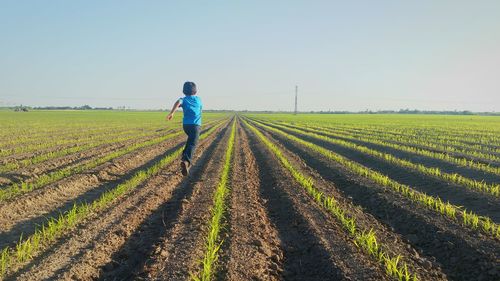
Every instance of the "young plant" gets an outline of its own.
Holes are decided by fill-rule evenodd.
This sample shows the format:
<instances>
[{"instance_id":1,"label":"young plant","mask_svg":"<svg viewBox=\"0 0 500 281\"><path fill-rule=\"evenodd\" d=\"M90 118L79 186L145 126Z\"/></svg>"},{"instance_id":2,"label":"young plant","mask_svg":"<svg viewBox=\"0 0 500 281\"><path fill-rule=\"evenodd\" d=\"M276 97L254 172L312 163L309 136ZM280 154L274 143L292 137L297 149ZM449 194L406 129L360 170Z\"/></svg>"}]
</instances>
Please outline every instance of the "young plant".
<instances>
[{"instance_id":1,"label":"young plant","mask_svg":"<svg viewBox=\"0 0 500 281\"><path fill-rule=\"evenodd\" d=\"M16 183L6 187L7 188L0 189L0 202L7 199L10 199L22 193L26 193L67 177L96 167L107 162L142 148L158 144L166 140L179 136L183 134L180 130L172 133L156 138L143 142L140 142L112 152L106 155L93 160L89 162L59 170L46 174L44 174L32 182L26 182ZM220 123L212 127L217 128L220 124Z\"/></svg>"},{"instance_id":2,"label":"young plant","mask_svg":"<svg viewBox=\"0 0 500 281\"><path fill-rule=\"evenodd\" d=\"M244 123L278 159L286 170L288 170L292 176L307 192L311 197L320 207L324 208L331 213L334 217L340 221L345 229L355 240L352 242L385 266L387 274L400 280L405 280L406 276L414 280L419 279L413 274L409 274L406 263L399 265L399 256L391 259L389 254L380 247L375 234L372 230L364 231L360 231L360 227L356 225L354 217L349 217L339 204L333 197L329 197L325 195L316 188L312 179L304 176L300 171L291 164L278 147L267 138L258 130L247 122L245 120Z\"/></svg>"},{"instance_id":3,"label":"young plant","mask_svg":"<svg viewBox=\"0 0 500 281\"><path fill-rule=\"evenodd\" d=\"M119 198L128 193L144 182L150 177L156 174L163 168L171 163L181 155L183 148L180 148L166 156L147 169L136 172L132 178L103 193L101 196L90 204L86 203L74 204L72 209L56 217L49 218L47 223L36 229L33 235L24 239L22 234L18 243L13 247L6 247L0 253L0 278L6 274L9 268L16 264L21 264L31 260L35 253L44 246L48 245L58 239L61 235L75 226L92 213L95 213L104 209ZM223 123L219 123L208 130L199 137L201 141L213 133Z\"/></svg>"},{"instance_id":4,"label":"young plant","mask_svg":"<svg viewBox=\"0 0 500 281\"><path fill-rule=\"evenodd\" d=\"M236 126L236 121L233 121L224 160L224 164L218 185L215 192L213 202L213 206L211 210L211 217L208 234L206 241L205 252L204 256L201 262L202 264L202 269L198 276L191 274L191 279L206 281L213 280L216 269L218 258L218 253L223 242L220 238L220 232L224 223L223 222L226 209L226 199L230 191L228 183L232 157L234 149Z\"/></svg>"},{"instance_id":5,"label":"young plant","mask_svg":"<svg viewBox=\"0 0 500 281\"><path fill-rule=\"evenodd\" d=\"M358 163L353 161L322 147L294 136L288 134L280 130L258 122L260 127L280 135L305 147L316 153L324 156L328 159L338 163L353 173L371 180L381 185L391 189L420 205L444 215L454 221L459 215L463 220L463 225L474 230L480 230L496 239L500 239L500 225L491 222L491 218L475 215L472 211L468 213L460 208L447 202L443 203L439 197L430 196L422 192L417 191L408 186L395 181L380 173L372 170ZM483 231L488 228L490 231Z\"/></svg>"},{"instance_id":6,"label":"young plant","mask_svg":"<svg viewBox=\"0 0 500 281\"><path fill-rule=\"evenodd\" d=\"M455 173L447 173L442 171L437 167L430 167L420 164L416 164L408 160L402 159L388 153L381 152L377 150L373 149L344 140L345 138L354 140L358 140L358 139L344 135L327 133L323 131L309 128L304 128L299 126L287 125L280 125L273 123L259 121L260 123L277 128L324 141L330 143L353 149L358 151L383 160L387 162L392 163L407 169L438 178L444 181L457 184L463 186L472 190L481 192L498 197L500 197L500 184L489 184L484 182L471 179ZM380 145L384 145L383 143L371 142ZM397 148L397 145L393 145L392 148ZM368 141L363 139L362 141Z\"/></svg>"}]
</instances>

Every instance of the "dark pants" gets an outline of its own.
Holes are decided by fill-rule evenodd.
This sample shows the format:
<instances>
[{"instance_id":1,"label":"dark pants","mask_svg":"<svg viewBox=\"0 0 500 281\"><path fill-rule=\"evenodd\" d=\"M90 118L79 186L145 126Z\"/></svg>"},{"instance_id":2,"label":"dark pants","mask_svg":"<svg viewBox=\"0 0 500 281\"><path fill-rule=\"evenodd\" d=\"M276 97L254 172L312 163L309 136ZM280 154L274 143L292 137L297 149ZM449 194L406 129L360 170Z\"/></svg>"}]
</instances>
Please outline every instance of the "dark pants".
<instances>
[{"instance_id":1,"label":"dark pants","mask_svg":"<svg viewBox=\"0 0 500 281\"><path fill-rule=\"evenodd\" d=\"M182 159L183 161L187 161L191 164L192 157L194 153L199 137L201 129L202 128L198 125L192 124L184 124L183 127L184 132L187 134L188 138L183 151L182 155Z\"/></svg>"}]
</instances>

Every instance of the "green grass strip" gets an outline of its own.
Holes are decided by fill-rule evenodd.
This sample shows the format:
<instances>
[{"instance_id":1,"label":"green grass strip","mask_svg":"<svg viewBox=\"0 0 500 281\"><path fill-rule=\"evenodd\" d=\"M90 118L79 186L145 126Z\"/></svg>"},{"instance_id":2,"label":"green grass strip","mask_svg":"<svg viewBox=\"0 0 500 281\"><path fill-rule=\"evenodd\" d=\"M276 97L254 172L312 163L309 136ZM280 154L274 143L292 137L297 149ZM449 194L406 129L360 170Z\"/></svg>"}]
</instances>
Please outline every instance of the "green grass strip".
<instances>
[{"instance_id":1,"label":"green grass strip","mask_svg":"<svg viewBox=\"0 0 500 281\"><path fill-rule=\"evenodd\" d=\"M439 213L455 221L461 220L463 225L471 229L480 231L496 239L500 239L500 226L496 224L488 217L480 216L459 206L453 205L448 202L443 202L438 196L430 196L422 192L417 191L410 187L393 180L387 176L372 170L356 162L350 160L342 156L324 148L296 137L288 134L282 131L260 123L259 126L276 133L303 146L304 146L315 152L320 154L333 161L338 163L359 176L369 179L380 185L390 188L398 193L422 206Z\"/></svg>"},{"instance_id":2,"label":"green grass strip","mask_svg":"<svg viewBox=\"0 0 500 281\"><path fill-rule=\"evenodd\" d=\"M500 196L500 184L489 184L483 181L479 181L468 178L456 173L447 173L442 171L437 167L430 167L420 164L416 164L410 161L399 158L387 153L382 152L344 140L332 138L324 135L331 135L320 130L310 129L306 129L301 127L289 125L284 126L274 123L260 122L260 123L274 126L283 129L324 141L330 143L340 145L373 156L389 163L395 164L402 167L422 173L422 174L436 177L442 180L460 185L472 190L481 192L498 197Z\"/></svg>"},{"instance_id":3,"label":"green grass strip","mask_svg":"<svg viewBox=\"0 0 500 281\"><path fill-rule=\"evenodd\" d=\"M254 127L245 121L243 121L258 137L273 154L279 159L282 164L290 173L293 177L307 192L314 200L318 204L332 214L335 218L339 220L344 228L354 240L354 244L374 258L384 266L386 274L398 280L418 280L417 276L409 272L407 264L401 261L401 256L392 257L383 249L387 247L377 241L376 233L372 230L360 230L354 217L348 215L335 198L327 196L321 192L316 188L312 179L303 175L300 171L295 168L282 153L279 148L275 145Z\"/></svg>"},{"instance_id":4,"label":"green grass strip","mask_svg":"<svg viewBox=\"0 0 500 281\"><path fill-rule=\"evenodd\" d=\"M37 227L34 234L24 239L21 235L18 243L12 247L7 247L0 251L0 277L4 276L13 265L24 263L32 259L39 250L53 242L67 231L71 229L81 222L91 214L99 211L109 206L112 202L128 193L152 176L157 174L166 166L175 160L181 155L183 148L181 147L175 151L155 163L152 167L136 172L132 178L110 190L105 192L97 199L91 203L86 203L74 204L72 209L56 217L52 217L48 219L47 223L40 227ZM211 135L222 123L219 123L200 136L200 141Z\"/></svg>"},{"instance_id":5,"label":"green grass strip","mask_svg":"<svg viewBox=\"0 0 500 281\"><path fill-rule=\"evenodd\" d=\"M224 164L220 179L215 192L213 200L213 206L211 210L211 217L208 234L206 241L206 248L202 263L203 267L201 273L197 276L191 275L192 280L202 280L204 281L213 280L218 259L218 253L223 241L220 240L220 233L223 226L223 221L226 210L226 206L225 202L230 190L228 183L231 164L231 159L234 149L236 121L233 121L231 132L228 142L225 157Z\"/></svg>"},{"instance_id":6,"label":"green grass strip","mask_svg":"<svg viewBox=\"0 0 500 281\"><path fill-rule=\"evenodd\" d=\"M7 188L0 189L0 201L3 201L12 198L21 194L26 193L75 174L80 173L86 170L94 168L102 164L141 148L154 145L175 137L182 135L183 131L178 131L147 141L137 143L111 153L86 163L76 166L66 168L42 175L32 182L26 182L16 183L6 187Z\"/></svg>"}]
</instances>

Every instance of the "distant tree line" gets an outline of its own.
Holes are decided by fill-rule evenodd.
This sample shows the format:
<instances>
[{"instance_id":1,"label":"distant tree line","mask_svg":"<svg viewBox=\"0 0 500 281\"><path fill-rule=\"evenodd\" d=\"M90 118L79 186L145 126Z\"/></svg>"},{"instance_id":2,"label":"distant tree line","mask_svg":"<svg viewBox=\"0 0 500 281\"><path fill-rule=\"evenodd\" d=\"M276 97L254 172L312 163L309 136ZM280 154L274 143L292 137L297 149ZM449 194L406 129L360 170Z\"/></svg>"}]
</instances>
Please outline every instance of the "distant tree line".
<instances>
[{"instance_id":1,"label":"distant tree line","mask_svg":"<svg viewBox=\"0 0 500 281\"><path fill-rule=\"evenodd\" d=\"M500 116L500 112L474 112L465 110L461 111L456 110L452 111L444 111L428 110L406 109L402 109L398 110L379 110L375 111L371 110L359 111L331 111L333 110L325 111L298 111L299 114L303 113L326 114L410 114L449 115L479 115L496 116ZM240 112L259 113L294 113L289 111L254 111L244 110Z\"/></svg>"},{"instance_id":2,"label":"distant tree line","mask_svg":"<svg viewBox=\"0 0 500 281\"><path fill-rule=\"evenodd\" d=\"M34 107L31 109L40 110L113 110L113 108L111 107L92 107L88 105L85 105L81 106L77 106L73 107L69 106L50 106L38 107Z\"/></svg>"},{"instance_id":3,"label":"distant tree line","mask_svg":"<svg viewBox=\"0 0 500 281\"><path fill-rule=\"evenodd\" d=\"M27 112L31 110L114 110L114 108L110 107L92 107L88 105L78 106L73 107L69 106L42 106L36 107L20 105L19 106L7 107L0 107L0 109L15 110L13 111L20 112ZM118 108L118 110L122 110L122 108Z\"/></svg>"},{"instance_id":4,"label":"distant tree line","mask_svg":"<svg viewBox=\"0 0 500 281\"><path fill-rule=\"evenodd\" d=\"M27 112L31 109L29 107L21 105L22 106L16 106L14 109L14 111L19 112Z\"/></svg>"},{"instance_id":5,"label":"distant tree line","mask_svg":"<svg viewBox=\"0 0 500 281\"><path fill-rule=\"evenodd\" d=\"M347 114L351 113L370 114L432 114L455 115L476 115L477 113L465 110L463 111L442 111L428 110L406 109L401 109L399 110L376 110L378 111L368 110L355 112L345 111L320 111L314 113L335 114Z\"/></svg>"},{"instance_id":6,"label":"distant tree line","mask_svg":"<svg viewBox=\"0 0 500 281\"><path fill-rule=\"evenodd\" d=\"M492 112L474 112L466 110L461 111L457 110L451 111L427 110L407 109L401 109L399 110L379 110L375 111L369 110L355 112L345 111L324 111L316 112L314 113L327 114L350 114L354 113L361 114L414 114L447 115L500 115L500 113Z\"/></svg>"},{"instance_id":7,"label":"distant tree line","mask_svg":"<svg viewBox=\"0 0 500 281\"><path fill-rule=\"evenodd\" d=\"M414 114L457 115L477 115L496 116L500 116L500 112L474 112L466 110L460 111L457 110L451 111L421 110L413 109L402 109L398 110L380 110L374 111L372 110L356 111L299 111L299 114L309 113L322 114ZM92 107L88 105L78 106L73 107L69 106L52 106L34 107L19 105L21 106L9 107L6 108L16 111L43 110L124 110L137 111L129 107L121 106L115 108L111 107ZM294 113L289 111L273 111L265 110L259 111L247 110L238 111L236 112L253 113ZM235 112L235 110L202 110L205 112ZM154 110L139 110L142 111L158 111L158 109ZM167 111L170 109L159 109L159 111Z\"/></svg>"}]
</instances>

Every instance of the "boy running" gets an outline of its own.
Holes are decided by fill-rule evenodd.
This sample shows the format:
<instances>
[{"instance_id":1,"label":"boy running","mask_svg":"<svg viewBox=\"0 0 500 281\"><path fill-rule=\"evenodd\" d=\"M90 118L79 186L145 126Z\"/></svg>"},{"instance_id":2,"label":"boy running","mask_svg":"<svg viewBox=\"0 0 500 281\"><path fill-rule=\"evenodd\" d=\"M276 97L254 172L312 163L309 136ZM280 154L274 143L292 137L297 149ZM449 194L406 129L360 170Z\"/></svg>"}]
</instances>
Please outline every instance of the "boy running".
<instances>
[{"instance_id":1,"label":"boy running","mask_svg":"<svg viewBox=\"0 0 500 281\"><path fill-rule=\"evenodd\" d=\"M192 158L198 141L201 128L201 120L202 106L201 99L197 96L195 96L198 91L194 82L185 82L183 88L184 97L179 98L174 104L170 112L167 117L167 121L173 118L175 112L179 107L183 107L183 129L188 137L182 154L181 167L182 174L185 176L189 175L189 171L192 164Z\"/></svg>"}]
</instances>

